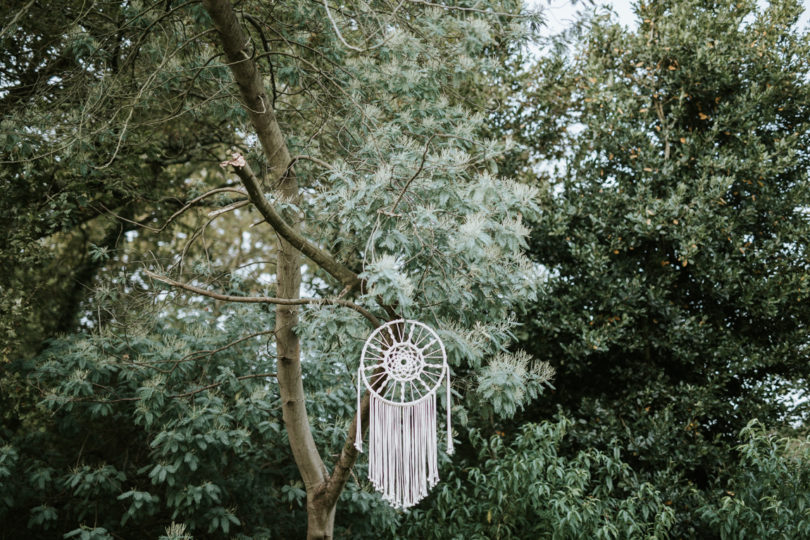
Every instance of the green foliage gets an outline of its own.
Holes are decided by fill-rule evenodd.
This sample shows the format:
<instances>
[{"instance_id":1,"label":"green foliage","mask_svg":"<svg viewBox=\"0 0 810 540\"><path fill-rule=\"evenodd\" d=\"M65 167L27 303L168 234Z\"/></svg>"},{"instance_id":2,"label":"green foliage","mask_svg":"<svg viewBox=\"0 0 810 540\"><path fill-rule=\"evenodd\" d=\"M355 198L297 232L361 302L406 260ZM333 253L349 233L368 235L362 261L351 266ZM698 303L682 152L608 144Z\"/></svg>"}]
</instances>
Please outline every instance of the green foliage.
<instances>
[{"instance_id":1,"label":"green foliage","mask_svg":"<svg viewBox=\"0 0 810 540\"><path fill-rule=\"evenodd\" d=\"M0 447L4 447L0 515L7 537L49 538L66 533L78 537L302 537L306 524L306 491L291 455L275 382L264 375L276 372L272 309L257 305L239 308L178 294L147 279L142 266L233 296L273 296L277 237L244 203L237 179L217 163L234 149L244 155L262 178L267 198L283 212L300 217L302 234L367 280L368 287L345 297L383 317L378 298L391 303L400 315L421 319L437 328L446 342L458 386L475 386L480 368L512 342L515 314L537 295L536 271L524 254L529 232L523 221L538 217L537 190L497 176L496 159L510 148L504 137L486 137L489 86L509 73L502 63L529 37L531 17L513 0L495 0L484 5L453 1L444 8L423 3L349 2L327 15L324 3L269 3L250 0L237 8L291 155L302 196L294 204L276 194L228 66L223 61L209 17L200 3L130 2L67 2L59 13L40 3L14 2L3 15L0 84L1 133L0 265L14 270L0 275L0 350L2 354ZM368 322L341 306L301 307L302 372L313 436L328 469L345 441L354 410L358 349L369 330ZM393 532L400 518L364 481L350 482L340 499L336 534L362 538ZM500 415L538 395L544 381L526 374L527 387L509 387L493 411ZM303 289L309 297L334 297L344 288L308 262ZM474 400L456 400L453 413L468 419L491 413ZM366 478L363 461L354 476Z\"/></svg>"},{"instance_id":2,"label":"green foliage","mask_svg":"<svg viewBox=\"0 0 810 540\"><path fill-rule=\"evenodd\" d=\"M572 51L540 62L526 85L522 115L538 102L537 122L529 121L520 144L534 149L533 159L564 157L559 168L537 178L544 191L541 218L532 232L532 253L549 273L523 346L536 357L549 360L557 371L553 403L541 402L521 418L545 417L560 405L566 415L579 419L571 431L571 451L619 446L636 473L674 503L674 537L713 537L700 509L714 504L713 490L736 475L727 465L736 462L740 431L755 417L790 434L790 425L807 425L807 403L800 397L810 374L808 352L810 253L807 249L810 226L805 210L810 206L810 86L810 38L793 27L802 8L794 1L777 1L761 8L754 2L679 1L638 4L639 27L626 30L604 13L596 14ZM543 146L559 123L566 127L550 150ZM745 460L745 473L765 483L764 473ZM766 503L750 508L764 521L770 521ZM565 119L545 120L542 115L555 110ZM540 144L533 147L533 129Z\"/></svg>"},{"instance_id":3,"label":"green foliage","mask_svg":"<svg viewBox=\"0 0 810 540\"><path fill-rule=\"evenodd\" d=\"M529 365L530 358L523 350L515 354L501 354L495 357L481 372L478 382L478 393L482 400L484 407L491 407L500 417L513 417L517 410L535 399L541 394L544 385L550 381L554 374L554 370L547 363L538 363Z\"/></svg>"},{"instance_id":4,"label":"green foliage","mask_svg":"<svg viewBox=\"0 0 810 540\"><path fill-rule=\"evenodd\" d=\"M302 234L366 279L367 288L345 297L383 318L378 299L435 327L445 342L453 372L458 456L442 461L442 482L424 504L408 513L394 511L368 486L362 457L338 503L336 537L472 538L796 537L808 536L807 445L748 424L754 417L784 433L806 421L806 405L788 398L808 380L808 182L810 41L793 30L799 3L668 1L639 5L640 28L628 30L598 14L572 54L548 54L526 78L515 70L535 20L514 1L428 3L346 2L328 16L323 3L245 1L237 8L292 155L302 197L294 205L263 185L271 204L302 219ZM264 177L265 162L227 68L211 40L211 22L202 5L159 2L64 2L61 9L20 0L3 13L0 55L0 189L0 433L0 517L2 538L298 538L306 527L307 494L289 449L276 382L272 308L200 300L146 280L143 265L232 296L272 295L277 238L233 190L236 180L216 164L234 148ZM344 443L355 406L356 368L368 321L338 305L301 307L302 375L313 436L328 469ZM335 297L343 288L308 261L302 289L310 297ZM516 333L529 353L509 352Z\"/></svg>"},{"instance_id":5,"label":"green foliage","mask_svg":"<svg viewBox=\"0 0 810 540\"><path fill-rule=\"evenodd\" d=\"M582 451L568 458L560 452L566 430L570 428L570 421L562 420L557 423L524 424L511 442L506 442L501 434L486 440L479 431L473 431L470 438L476 453L470 463L456 463L425 506L408 514L399 533L403 537L432 539L555 538L664 538L673 520L673 512L655 487L642 481L622 459L618 446L609 454L594 450Z\"/></svg>"},{"instance_id":6,"label":"green foliage","mask_svg":"<svg viewBox=\"0 0 810 540\"><path fill-rule=\"evenodd\" d=\"M718 531L721 538L776 538L787 539L807 537L810 533L810 441L786 438L767 431L758 421L752 421L741 432L744 443L738 447L739 461L731 472L727 486L716 505L705 509L703 517Z\"/></svg>"},{"instance_id":7,"label":"green foliage","mask_svg":"<svg viewBox=\"0 0 810 540\"><path fill-rule=\"evenodd\" d=\"M0 42L0 188L4 194L0 201L0 265L7 269L0 276L0 359L36 354L44 338L74 330L80 321L88 291L107 259L124 240L124 234L143 225L159 226L181 206L195 168L188 168L188 162L207 158L211 147L236 140L211 128L220 120L209 115L183 114L172 108L185 90L207 93L216 91L210 78L189 76L186 70L200 64L203 49L171 31L150 3L98 2L89 12L84 1L62 1L57 11L49 5L13 0L4 4Z\"/></svg>"},{"instance_id":8,"label":"green foliage","mask_svg":"<svg viewBox=\"0 0 810 540\"><path fill-rule=\"evenodd\" d=\"M47 420L36 416L36 424L19 429L15 436L4 430L0 452L0 518L9 537L50 538L60 530L80 538L159 536L170 521L182 522L185 532L199 538L238 534L248 537L299 537L305 532L305 493L292 460L282 421L277 385L267 380L275 371L275 360L266 351L267 336L246 339L243 328L273 321L249 308L214 319L203 310L187 320L162 319L173 324L136 335L72 336L53 341L43 355L20 367L27 377L46 393L43 403L50 410ZM341 367L336 358L305 368L310 412L317 420L316 441L326 449L340 444L353 408L352 379L348 376L329 379ZM351 522L352 535L361 538L394 526L398 517L366 484L350 486L344 494L342 518ZM207 332L209 324L217 324L219 332ZM23 521L13 516L27 508ZM373 519L352 519L371 512ZM237 347L224 347L242 338Z\"/></svg>"}]
</instances>

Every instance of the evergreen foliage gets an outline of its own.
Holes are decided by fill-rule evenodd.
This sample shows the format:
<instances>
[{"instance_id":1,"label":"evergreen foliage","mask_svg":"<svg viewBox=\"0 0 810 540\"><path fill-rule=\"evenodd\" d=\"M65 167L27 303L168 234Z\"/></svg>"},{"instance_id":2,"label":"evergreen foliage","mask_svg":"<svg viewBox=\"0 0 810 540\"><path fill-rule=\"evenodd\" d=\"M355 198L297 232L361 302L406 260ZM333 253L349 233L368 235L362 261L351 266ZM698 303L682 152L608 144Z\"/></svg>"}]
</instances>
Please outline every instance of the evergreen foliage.
<instances>
[{"instance_id":1,"label":"evergreen foliage","mask_svg":"<svg viewBox=\"0 0 810 540\"><path fill-rule=\"evenodd\" d=\"M582 451L573 456L562 455L559 450L571 421L525 423L507 446L501 433L485 440L477 429L470 432L470 440L477 453L470 463L455 467L429 505L408 515L404 526L398 530L401 537L434 539L451 538L485 539L490 538L637 538L664 537L675 515L655 487L640 480L622 459L618 447L609 454L593 450Z\"/></svg>"},{"instance_id":2,"label":"evergreen foliage","mask_svg":"<svg viewBox=\"0 0 810 540\"><path fill-rule=\"evenodd\" d=\"M764 490L776 480L769 467L782 467L789 454L773 452L768 468L740 459L741 432L753 418L792 435L791 426L807 425L809 296L810 172L810 37L794 28L801 9L799 2L777 1L760 8L756 2L643 2L637 6L638 28L626 30L607 14L597 15L572 53L540 62L526 91L529 97L520 114L529 115L537 101L565 114L555 152L536 146L537 157L564 155L564 168L542 180L546 186L542 217L532 231L532 253L549 272L524 343L536 357L550 360L557 371L553 403L543 402L526 416L552 414L554 405L577 421L569 434L571 450L620 447L630 466L671 501L677 517L670 533L675 537L739 537L731 530L765 531L716 517L744 507L766 521L765 507L727 495L744 475L729 464L739 463ZM527 123L524 144L532 145L532 128L543 142L555 125L540 120ZM719 497L731 497L714 513Z\"/></svg>"},{"instance_id":3,"label":"evergreen foliage","mask_svg":"<svg viewBox=\"0 0 810 540\"><path fill-rule=\"evenodd\" d=\"M92 534L94 538L109 538L105 533L131 538L160 536L171 522L182 523L193 537L290 538L303 536L306 519L305 491L292 461L275 386L266 383L275 363L267 352L268 334L252 337L244 330L262 325L266 315L253 309L238 309L218 318L201 307L182 319L161 319L162 326L127 335L73 336L54 340L43 355L16 367L37 387L48 390L42 403L52 413L28 419L0 455L4 516L3 532L7 537L50 538L63 533ZM304 374L318 443L326 447L338 445L345 434L340 419L352 414L353 392L350 376L333 377L331 364L307 363ZM350 483L341 506L342 522L352 522L352 535L362 538L393 528L395 513L367 488Z\"/></svg>"}]
</instances>

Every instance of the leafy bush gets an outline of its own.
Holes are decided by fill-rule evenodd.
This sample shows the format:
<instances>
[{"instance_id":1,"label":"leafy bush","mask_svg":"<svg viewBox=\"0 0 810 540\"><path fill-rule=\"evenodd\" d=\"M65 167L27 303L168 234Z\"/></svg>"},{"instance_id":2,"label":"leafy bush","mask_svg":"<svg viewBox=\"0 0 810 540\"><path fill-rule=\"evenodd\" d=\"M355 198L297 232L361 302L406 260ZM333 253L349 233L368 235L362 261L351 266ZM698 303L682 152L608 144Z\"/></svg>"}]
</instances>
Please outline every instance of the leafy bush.
<instances>
[{"instance_id":1,"label":"leafy bush","mask_svg":"<svg viewBox=\"0 0 810 540\"><path fill-rule=\"evenodd\" d=\"M710 505L703 508L703 517L722 539L755 538L782 539L810 538L810 440L802 440L779 437L754 419L742 430L741 437L746 441L736 448L740 456L738 464L729 471L730 477L725 488L718 490L721 496Z\"/></svg>"},{"instance_id":2,"label":"leafy bush","mask_svg":"<svg viewBox=\"0 0 810 540\"><path fill-rule=\"evenodd\" d=\"M402 527L398 531L399 537L434 539L551 538L664 538L673 520L673 511L653 485L641 481L623 460L618 446L609 454L597 451L583 451L570 458L559 452L571 420L563 419L556 423L524 424L511 442L501 434L485 439L479 431L471 431L471 442L476 453L471 459L454 464L427 503L405 516Z\"/></svg>"}]
</instances>

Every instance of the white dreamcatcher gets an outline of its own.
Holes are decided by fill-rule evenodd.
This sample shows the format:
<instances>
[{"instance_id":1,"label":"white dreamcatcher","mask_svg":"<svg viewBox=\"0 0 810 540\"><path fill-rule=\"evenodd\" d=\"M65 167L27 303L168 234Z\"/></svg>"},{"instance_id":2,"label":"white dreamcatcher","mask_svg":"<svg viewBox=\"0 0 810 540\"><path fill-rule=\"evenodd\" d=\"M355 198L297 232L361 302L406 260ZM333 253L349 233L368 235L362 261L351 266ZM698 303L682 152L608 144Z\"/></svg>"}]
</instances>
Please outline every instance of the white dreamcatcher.
<instances>
[{"instance_id":1,"label":"white dreamcatcher","mask_svg":"<svg viewBox=\"0 0 810 540\"><path fill-rule=\"evenodd\" d=\"M449 368L443 343L437 334L428 326L418 321L399 319L385 324L375 329L366 341L362 352L358 376L358 411L360 407L361 380L370 393L369 436L369 478L372 483L394 507L408 508L421 500L438 481L437 452L437 417L436 394L442 383L446 382L447 432L447 453L452 455L453 445L451 429ZM358 419L355 445L362 453L362 428Z\"/></svg>"}]
</instances>

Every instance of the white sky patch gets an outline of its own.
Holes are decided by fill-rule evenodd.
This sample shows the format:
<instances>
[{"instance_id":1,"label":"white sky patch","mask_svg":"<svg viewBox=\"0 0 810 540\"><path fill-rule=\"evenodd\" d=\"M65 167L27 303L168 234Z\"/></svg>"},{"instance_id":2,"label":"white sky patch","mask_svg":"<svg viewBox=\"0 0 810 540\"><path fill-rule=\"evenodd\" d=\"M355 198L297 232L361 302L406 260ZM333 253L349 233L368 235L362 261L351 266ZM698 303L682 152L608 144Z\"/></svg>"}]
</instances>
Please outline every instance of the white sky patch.
<instances>
[{"instance_id":1,"label":"white sky patch","mask_svg":"<svg viewBox=\"0 0 810 540\"><path fill-rule=\"evenodd\" d=\"M527 0L527 6L533 9L538 9L542 12L546 25L540 29L540 34L545 38L557 35L569 28L582 14L604 6L609 7L617 16L622 25L626 27L635 26L635 17L632 7L633 1L627 0L596 1L593 5L589 2L581 0ZM532 48L535 54L539 54L539 50Z\"/></svg>"},{"instance_id":2,"label":"white sky patch","mask_svg":"<svg viewBox=\"0 0 810 540\"><path fill-rule=\"evenodd\" d=\"M617 15L619 20L623 26L635 25L635 17L632 7L633 2L629 0L615 0L604 2L596 2L592 7L589 2L582 1L560 0L548 2L541 0L531 0L530 4L543 10L547 25L545 31L547 36L558 34L567 28L577 19L579 14L599 7L606 6L612 9Z\"/></svg>"},{"instance_id":3,"label":"white sky patch","mask_svg":"<svg viewBox=\"0 0 810 540\"><path fill-rule=\"evenodd\" d=\"M544 37L556 35L568 28L577 18L578 14L603 6L610 8L617 15L617 19L624 27L635 27L636 19L633 9L634 2L630 0L618 0L596 1L592 7L587 1L557 0L528 0L527 4L533 8L541 9L546 21L546 27L540 30ZM805 0L804 4L805 10L799 19L797 27L801 31L807 31L810 20L810 0ZM759 8L764 8L768 2L764 0L758 0Z\"/></svg>"}]
</instances>

